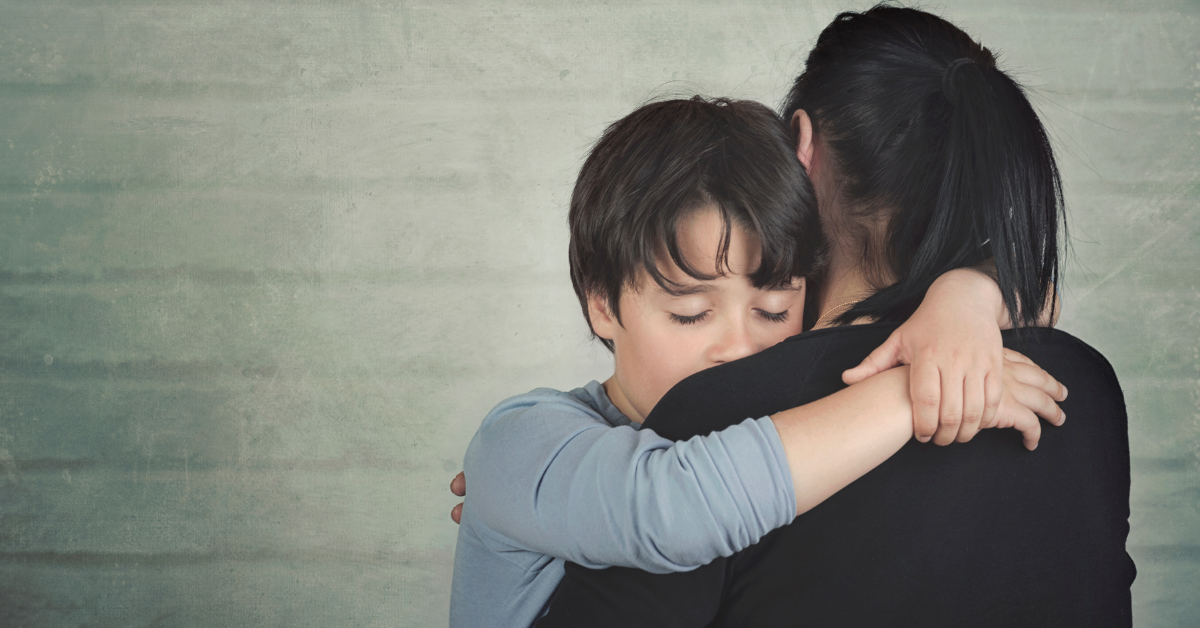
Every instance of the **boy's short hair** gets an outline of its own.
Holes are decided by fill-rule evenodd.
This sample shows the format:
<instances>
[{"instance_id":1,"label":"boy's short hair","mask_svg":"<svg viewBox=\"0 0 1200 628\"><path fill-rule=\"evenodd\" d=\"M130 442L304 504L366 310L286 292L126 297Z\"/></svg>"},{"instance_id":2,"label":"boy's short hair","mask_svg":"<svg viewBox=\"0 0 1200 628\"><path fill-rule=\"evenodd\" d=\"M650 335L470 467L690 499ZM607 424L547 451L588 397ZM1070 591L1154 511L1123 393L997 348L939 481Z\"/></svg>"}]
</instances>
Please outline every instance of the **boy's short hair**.
<instances>
[{"instance_id":1,"label":"boy's short hair","mask_svg":"<svg viewBox=\"0 0 1200 628\"><path fill-rule=\"evenodd\" d=\"M777 114L758 102L696 96L690 99L661 101L645 105L608 127L585 161L574 188L569 211L570 240L569 253L572 284L591 328L587 299L592 294L603 295L618 321L621 290L637 286L639 272L644 270L662 289L673 293L677 286L663 276L655 263L659 251L666 251L672 261L689 276L703 281L715 278L696 269L680 254L676 227L693 211L712 206L722 215L724 233L715 268L725 268L731 228L734 223L759 239L762 254L760 266L748 278L758 288L788 285L797 277L811 277L822 263L825 251L812 184L797 158L789 127ZM612 341L599 339L612 351Z\"/></svg>"}]
</instances>

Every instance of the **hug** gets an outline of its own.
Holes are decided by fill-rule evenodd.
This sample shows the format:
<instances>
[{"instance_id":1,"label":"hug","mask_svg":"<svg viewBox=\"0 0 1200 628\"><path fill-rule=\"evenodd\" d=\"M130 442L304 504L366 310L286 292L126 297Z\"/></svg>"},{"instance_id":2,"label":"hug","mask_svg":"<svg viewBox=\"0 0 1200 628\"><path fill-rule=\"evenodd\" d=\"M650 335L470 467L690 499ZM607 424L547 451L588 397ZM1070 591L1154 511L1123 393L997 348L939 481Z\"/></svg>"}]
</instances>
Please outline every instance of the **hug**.
<instances>
[{"instance_id":1,"label":"hug","mask_svg":"<svg viewBox=\"0 0 1200 628\"><path fill-rule=\"evenodd\" d=\"M1130 487L1127 421L1119 383L1105 358L1078 339L1054 329L1064 199L1050 140L1022 88L998 67L992 52L930 12L879 5L862 13L842 13L822 32L778 115L755 102L698 98L648 104L608 127L583 166L570 202L570 275L590 330L614 355L613 377L570 391L540 389L508 399L488 413L468 449L463 468L471 488L462 507L451 604L451 626L963 626L1129 626L1134 565L1126 552Z\"/></svg>"}]
</instances>

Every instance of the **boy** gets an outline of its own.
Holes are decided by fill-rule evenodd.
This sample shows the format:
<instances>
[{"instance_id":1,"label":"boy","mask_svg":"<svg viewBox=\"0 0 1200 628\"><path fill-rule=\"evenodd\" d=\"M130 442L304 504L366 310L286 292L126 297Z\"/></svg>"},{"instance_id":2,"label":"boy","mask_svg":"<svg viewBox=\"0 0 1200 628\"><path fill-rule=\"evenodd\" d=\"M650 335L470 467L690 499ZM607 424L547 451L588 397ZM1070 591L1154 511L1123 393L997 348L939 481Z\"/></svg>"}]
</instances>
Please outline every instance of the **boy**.
<instances>
[{"instance_id":1,"label":"boy","mask_svg":"<svg viewBox=\"0 0 1200 628\"><path fill-rule=\"evenodd\" d=\"M573 284L592 332L614 353L614 376L569 392L541 389L504 401L488 414L468 449L463 468L472 479L472 494L462 510L451 602L451 625L528 626L542 614L561 577L564 558L591 567L622 565L658 572L685 571L745 548L885 460L913 435L906 369L893 369L813 404L756 419L676 445L638 427L663 394L682 379L705 368L756 353L802 331L805 279L818 270L823 252L813 190L795 156L787 126L763 105L745 102L696 98L645 105L608 129L583 166L572 197L570 261ZM1032 430L1026 416L1003 406L997 423Z\"/></svg>"}]
</instances>

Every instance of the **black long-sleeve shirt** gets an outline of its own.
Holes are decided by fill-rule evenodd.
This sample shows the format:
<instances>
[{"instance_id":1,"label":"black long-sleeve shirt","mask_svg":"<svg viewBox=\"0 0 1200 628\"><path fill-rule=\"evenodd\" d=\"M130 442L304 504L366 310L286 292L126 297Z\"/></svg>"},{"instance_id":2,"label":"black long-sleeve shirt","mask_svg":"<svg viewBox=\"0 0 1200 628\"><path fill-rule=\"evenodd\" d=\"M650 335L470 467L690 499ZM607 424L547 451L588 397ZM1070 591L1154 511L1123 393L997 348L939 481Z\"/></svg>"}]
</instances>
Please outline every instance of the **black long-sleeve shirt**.
<instances>
[{"instance_id":1,"label":"black long-sleeve shirt","mask_svg":"<svg viewBox=\"0 0 1200 628\"><path fill-rule=\"evenodd\" d=\"M1023 352L1069 388L1069 397L1061 406L1069 419L1061 428L1045 425L1037 451L1027 452L1016 430L984 430L969 443L943 447L911 441L885 463L749 549L691 572L659 575L623 568L591 570L570 564L541 626L1131 626L1130 586L1136 571L1125 549L1128 527L1130 482L1126 415L1122 393L1111 366L1096 350L1058 330L1025 330L1023 342L1005 331L1005 345ZM678 441L722 428L750 416L763 416L816 400L843 388L841 372L856 365L896 327L878 324L806 332L754 356L697 373L672 389L649 415L645 426Z\"/></svg>"}]
</instances>

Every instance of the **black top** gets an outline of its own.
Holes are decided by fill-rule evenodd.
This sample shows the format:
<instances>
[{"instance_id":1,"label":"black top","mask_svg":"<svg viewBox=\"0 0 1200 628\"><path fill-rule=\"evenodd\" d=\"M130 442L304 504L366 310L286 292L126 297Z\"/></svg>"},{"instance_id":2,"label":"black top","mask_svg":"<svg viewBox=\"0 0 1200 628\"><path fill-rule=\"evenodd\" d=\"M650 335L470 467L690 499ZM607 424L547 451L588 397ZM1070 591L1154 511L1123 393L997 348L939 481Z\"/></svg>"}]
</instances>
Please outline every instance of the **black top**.
<instances>
[{"instance_id":1,"label":"black top","mask_svg":"<svg viewBox=\"0 0 1200 628\"><path fill-rule=\"evenodd\" d=\"M943 447L911 441L882 465L751 548L688 573L657 575L626 568L591 570L570 564L548 612L536 626L1131 626L1130 588L1136 570L1125 550L1128 528L1130 480L1126 413L1122 393L1112 368L1098 351L1058 330L1025 330L1024 343L1005 331L1005 345L1023 352L1069 388L1069 397L1061 406L1069 419L1059 428L1045 424L1037 451L1026 451L1016 430L984 430L969 443ZM646 426L671 439L684 439L816 400L845 387L839 378L885 339L896 325L877 324L807 332L751 357L700 372L672 388L648 417Z\"/></svg>"}]
</instances>

